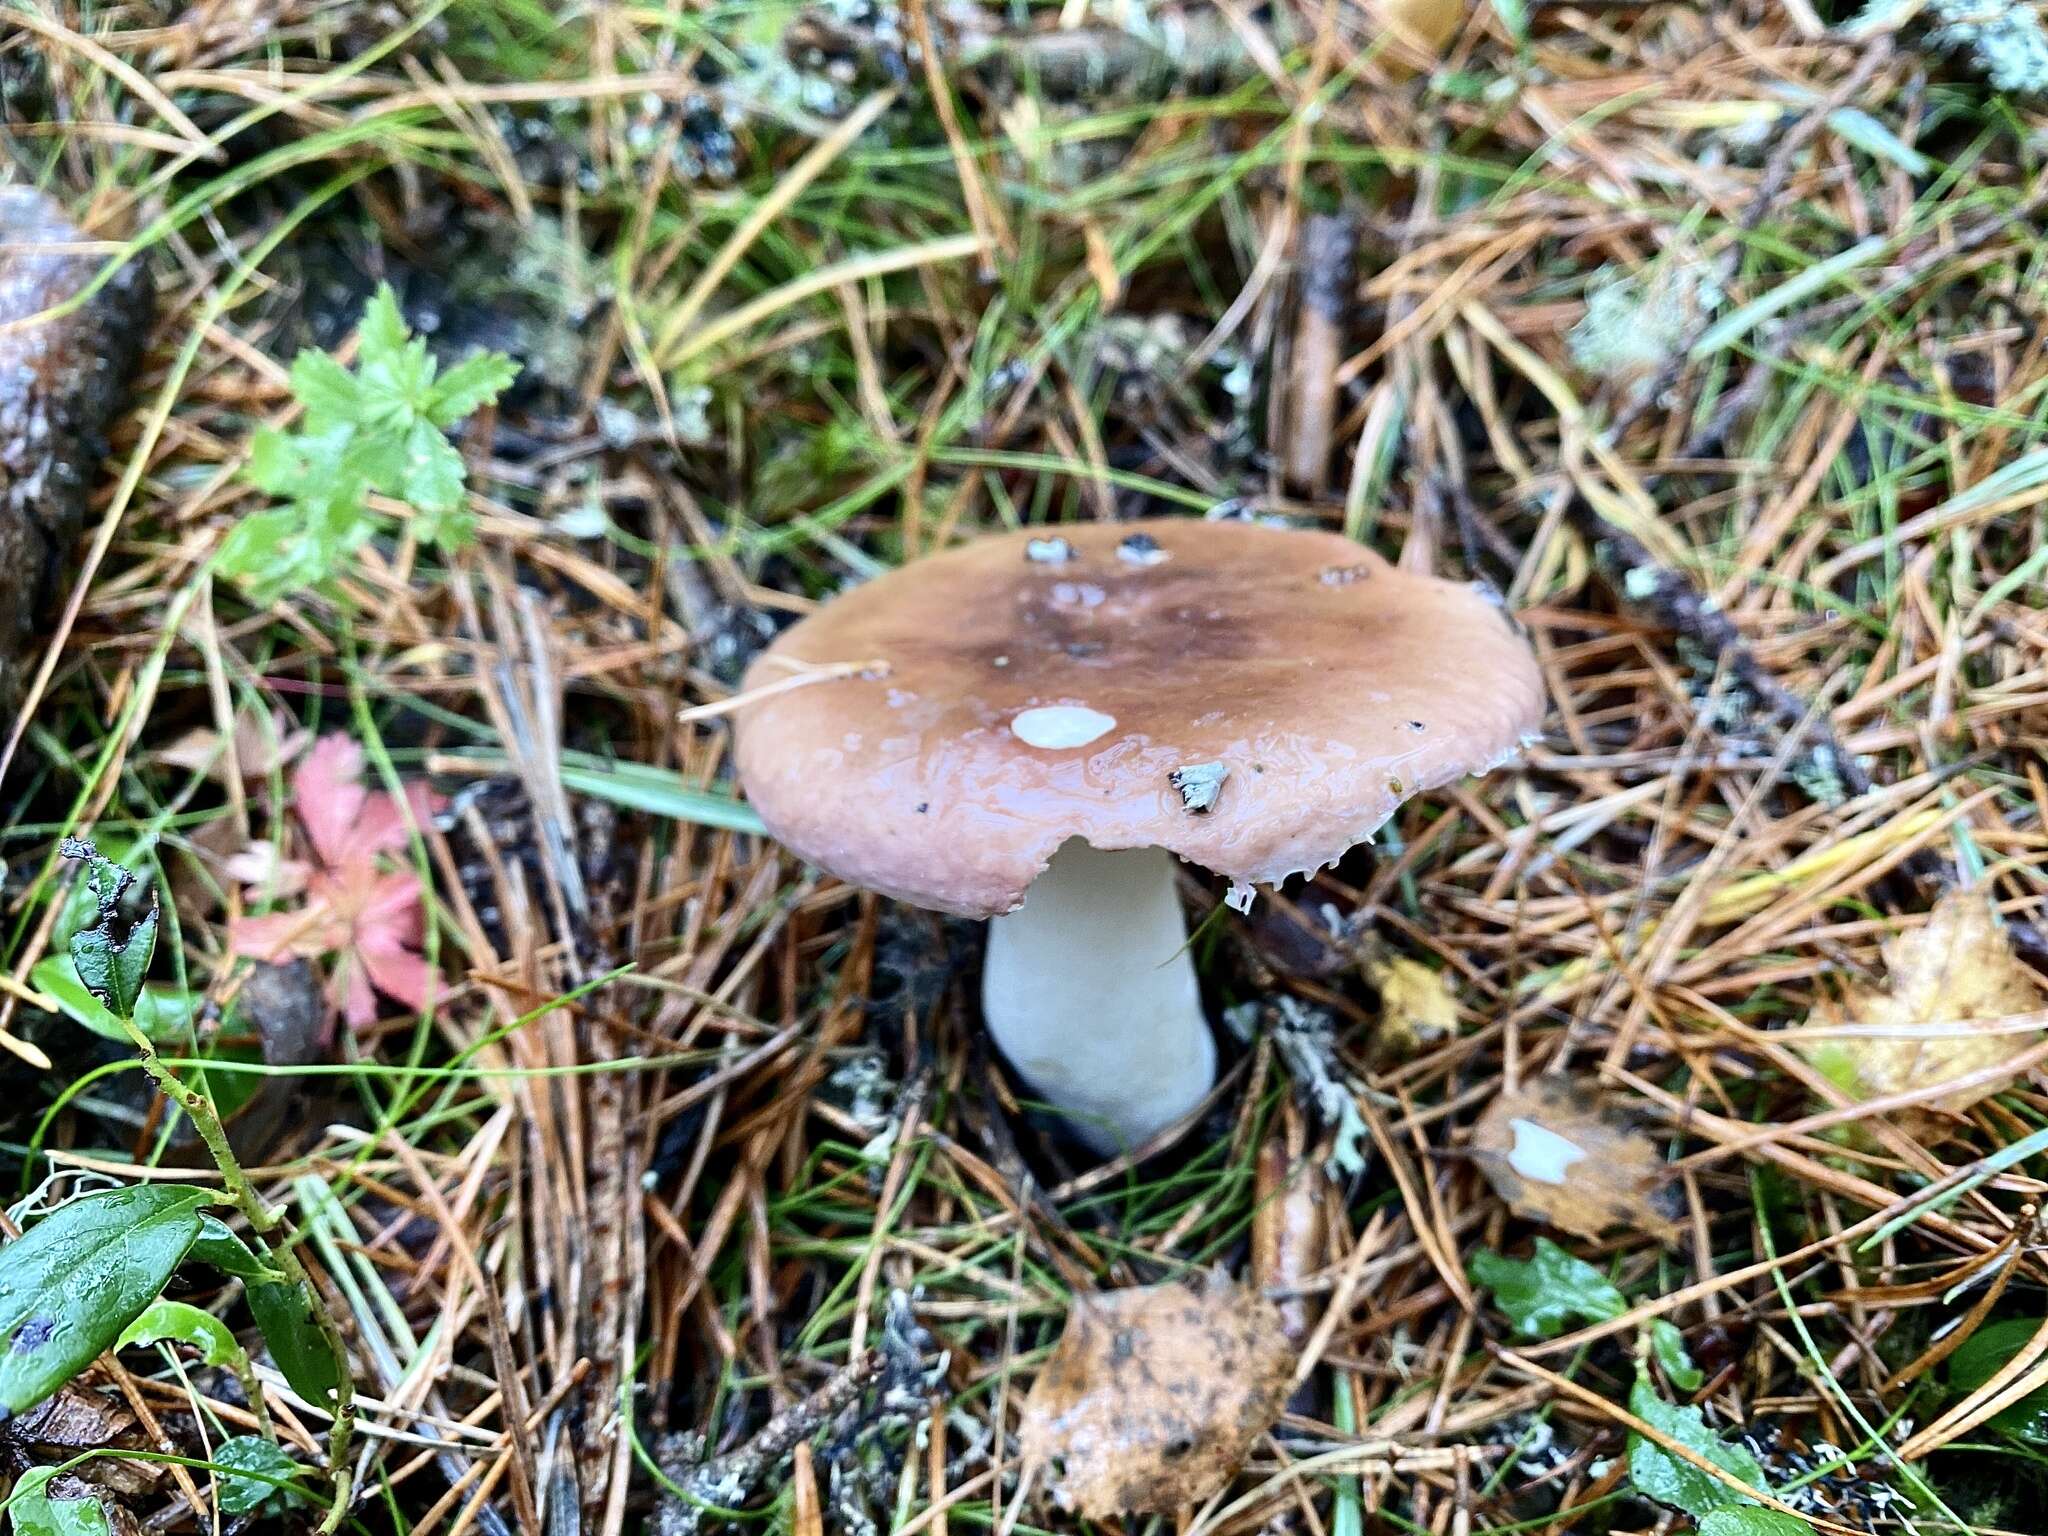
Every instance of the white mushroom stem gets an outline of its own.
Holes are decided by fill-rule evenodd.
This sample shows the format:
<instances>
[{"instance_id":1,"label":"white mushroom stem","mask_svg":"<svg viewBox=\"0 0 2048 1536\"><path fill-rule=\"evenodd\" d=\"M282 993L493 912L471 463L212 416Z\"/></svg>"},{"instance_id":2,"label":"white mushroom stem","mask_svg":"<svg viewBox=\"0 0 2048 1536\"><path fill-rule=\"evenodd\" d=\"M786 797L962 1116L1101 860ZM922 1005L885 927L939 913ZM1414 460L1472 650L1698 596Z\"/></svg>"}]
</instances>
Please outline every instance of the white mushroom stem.
<instances>
[{"instance_id":1,"label":"white mushroom stem","mask_svg":"<svg viewBox=\"0 0 2048 1536\"><path fill-rule=\"evenodd\" d=\"M1215 1081L1215 1044L1202 1008L1171 856L1161 848L1103 852L1077 840L1064 844L1029 890L1021 910L992 919L982 992L987 1028L1007 1058L1034 1092L1071 1117L1074 1130L1098 1150L1110 1154L1138 1145L1197 1105Z\"/></svg>"}]
</instances>

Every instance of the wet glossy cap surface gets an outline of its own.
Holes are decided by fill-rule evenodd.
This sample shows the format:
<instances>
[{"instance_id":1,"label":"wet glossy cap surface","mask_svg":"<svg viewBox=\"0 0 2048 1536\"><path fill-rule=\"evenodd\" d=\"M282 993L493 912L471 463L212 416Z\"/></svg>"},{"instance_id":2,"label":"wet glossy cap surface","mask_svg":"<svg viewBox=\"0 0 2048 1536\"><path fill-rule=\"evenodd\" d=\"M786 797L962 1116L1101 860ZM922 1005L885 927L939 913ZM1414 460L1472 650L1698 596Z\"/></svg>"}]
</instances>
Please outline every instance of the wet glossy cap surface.
<instances>
[{"instance_id":1,"label":"wet glossy cap surface","mask_svg":"<svg viewBox=\"0 0 2048 1536\"><path fill-rule=\"evenodd\" d=\"M1324 866L1373 833L1409 795L1501 763L1540 725L1546 700L1534 656L1506 614L1470 587L1405 573L1340 536L1249 524L1160 519L994 536L911 564L842 595L780 636L747 673L745 690L769 688L818 666L879 663L873 674L820 680L747 703L736 714L737 766L748 797L779 841L835 876L913 904L977 917L1013 910L1060 844L1077 836L1102 849L1160 846L1248 887Z\"/></svg>"}]
</instances>

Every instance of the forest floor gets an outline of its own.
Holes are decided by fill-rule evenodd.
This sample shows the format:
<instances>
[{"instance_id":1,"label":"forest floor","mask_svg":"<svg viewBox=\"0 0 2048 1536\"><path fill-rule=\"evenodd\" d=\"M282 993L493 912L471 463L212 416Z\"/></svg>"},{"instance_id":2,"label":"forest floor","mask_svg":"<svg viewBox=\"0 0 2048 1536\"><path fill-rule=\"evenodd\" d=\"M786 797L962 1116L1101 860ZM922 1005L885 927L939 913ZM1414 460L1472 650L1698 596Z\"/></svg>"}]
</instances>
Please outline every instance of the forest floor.
<instances>
[{"instance_id":1,"label":"forest floor","mask_svg":"<svg viewBox=\"0 0 2048 1536\"><path fill-rule=\"evenodd\" d=\"M1285 1303L1290 1395L1230 1480L1149 1527L1207 1533L2048 1531L2048 1082L2048 752L2048 32L2012 0L1838 10L1825 3L1411 6L1397 28L1354 0L1148 13L1125 3L983 10L950 0L548 6L536 0L29 1L0 14L1 176L49 190L107 260L151 273L155 316L54 609L36 628L0 759L0 1130L18 1223L85 1190L220 1175L65 958L91 913L60 839L88 836L160 894L163 932L137 1015L172 1069L206 1092L341 1329L356 1389L354 1527L397 1532L1066 1531L1056 1467L1023 1468L1019 1418L1079 1294L1222 1272ZM1413 569L1492 585L1527 629L1553 701L1544 734L1515 766L1411 801L1372 846L1236 915L1200 871L1185 880L1208 1002L1252 1021L1202 1122L1155 1156L1098 1163L1027 1101L979 1035L979 931L835 883L766 840L731 779L725 700L776 630L843 587L988 529L1222 510L1341 531ZM0 1426L11 1470L113 1447L76 1465L121 1530L311 1525L326 1511L327 1420L257 1355L287 1486L224 1477L213 1449L264 1434L225 1353L181 1334L100 1357L52 1417ZM1596 1152L1556 1187L1515 1161L1528 1129ZM173 1288L256 1343L236 1289L193 1266Z\"/></svg>"}]
</instances>

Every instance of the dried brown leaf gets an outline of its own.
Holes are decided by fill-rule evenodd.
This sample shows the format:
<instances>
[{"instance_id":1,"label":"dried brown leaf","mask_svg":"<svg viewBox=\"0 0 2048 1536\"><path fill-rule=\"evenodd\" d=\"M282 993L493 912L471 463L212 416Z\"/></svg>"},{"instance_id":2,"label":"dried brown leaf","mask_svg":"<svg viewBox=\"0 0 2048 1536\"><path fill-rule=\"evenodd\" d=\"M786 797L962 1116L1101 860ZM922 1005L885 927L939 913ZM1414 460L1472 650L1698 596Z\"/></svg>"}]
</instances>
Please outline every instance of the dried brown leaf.
<instances>
[{"instance_id":1,"label":"dried brown leaf","mask_svg":"<svg viewBox=\"0 0 2048 1536\"><path fill-rule=\"evenodd\" d=\"M1046 1469L1060 1504L1092 1520L1129 1512L1165 1514L1200 1503L1227 1484L1254 1442L1279 1418L1296 1360L1276 1307L1223 1275L1199 1279L1076 1297L1066 1330L1024 1404L1020 1436L1027 1467Z\"/></svg>"},{"instance_id":2,"label":"dried brown leaf","mask_svg":"<svg viewBox=\"0 0 2048 1536\"><path fill-rule=\"evenodd\" d=\"M1827 1003L1815 1009L1808 1027L1896 1030L1899 1034L1863 1034L1802 1042L1798 1049L1846 1093L1859 1101L1959 1079L2011 1060L2040 1041L2041 1028L1997 1028L2008 1020L2041 1011L2048 1000L2033 973L2020 963L1987 898L1979 891L1953 891L1939 900L1926 923L1896 936L1882 947L1888 985L1853 987L1842 1005ZM1988 1080L1934 1100L1931 1109L1956 1113L2001 1090L2005 1083Z\"/></svg>"},{"instance_id":3,"label":"dried brown leaf","mask_svg":"<svg viewBox=\"0 0 2048 1536\"><path fill-rule=\"evenodd\" d=\"M253 788L258 787L300 755L311 742L311 732L296 726L282 710L272 710L267 717L246 709L234 717L231 741L224 745L219 732L209 728L193 728L156 753L159 762L205 775L223 784L232 776Z\"/></svg>"},{"instance_id":4,"label":"dried brown leaf","mask_svg":"<svg viewBox=\"0 0 2048 1536\"><path fill-rule=\"evenodd\" d=\"M1591 1239L1616 1226L1626 1226L1666 1242L1676 1239L1683 1206L1676 1188L1659 1180L1667 1164L1648 1137L1611 1111L1597 1093L1555 1077L1540 1077L1496 1099L1481 1116L1473 1132L1471 1154L1498 1193L1518 1215Z\"/></svg>"}]
</instances>

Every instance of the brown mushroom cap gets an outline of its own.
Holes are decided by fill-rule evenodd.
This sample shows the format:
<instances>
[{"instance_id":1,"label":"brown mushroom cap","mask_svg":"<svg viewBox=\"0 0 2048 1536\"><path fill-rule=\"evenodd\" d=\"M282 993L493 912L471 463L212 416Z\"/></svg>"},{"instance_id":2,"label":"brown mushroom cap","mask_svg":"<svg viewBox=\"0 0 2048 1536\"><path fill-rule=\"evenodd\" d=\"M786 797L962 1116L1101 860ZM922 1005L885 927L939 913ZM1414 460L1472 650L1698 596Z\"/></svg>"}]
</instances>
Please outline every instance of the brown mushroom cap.
<instances>
[{"instance_id":1,"label":"brown mushroom cap","mask_svg":"<svg viewBox=\"0 0 2048 1536\"><path fill-rule=\"evenodd\" d=\"M1338 535L1239 523L1162 519L997 535L912 563L842 595L781 635L747 672L745 690L785 686L738 711L736 763L748 797L779 841L829 873L911 904L978 917L1014 910L1062 842L1078 837L1101 849L1159 846L1247 886L1322 867L1371 835L1408 796L1502 762L1540 725L1546 698L1534 657L1505 612L1470 587L1404 572ZM1209 810L1199 812L1201 774L1176 787L1175 771L1219 763L1226 772ZM872 672L789 686L811 667L876 663Z\"/></svg>"}]
</instances>

